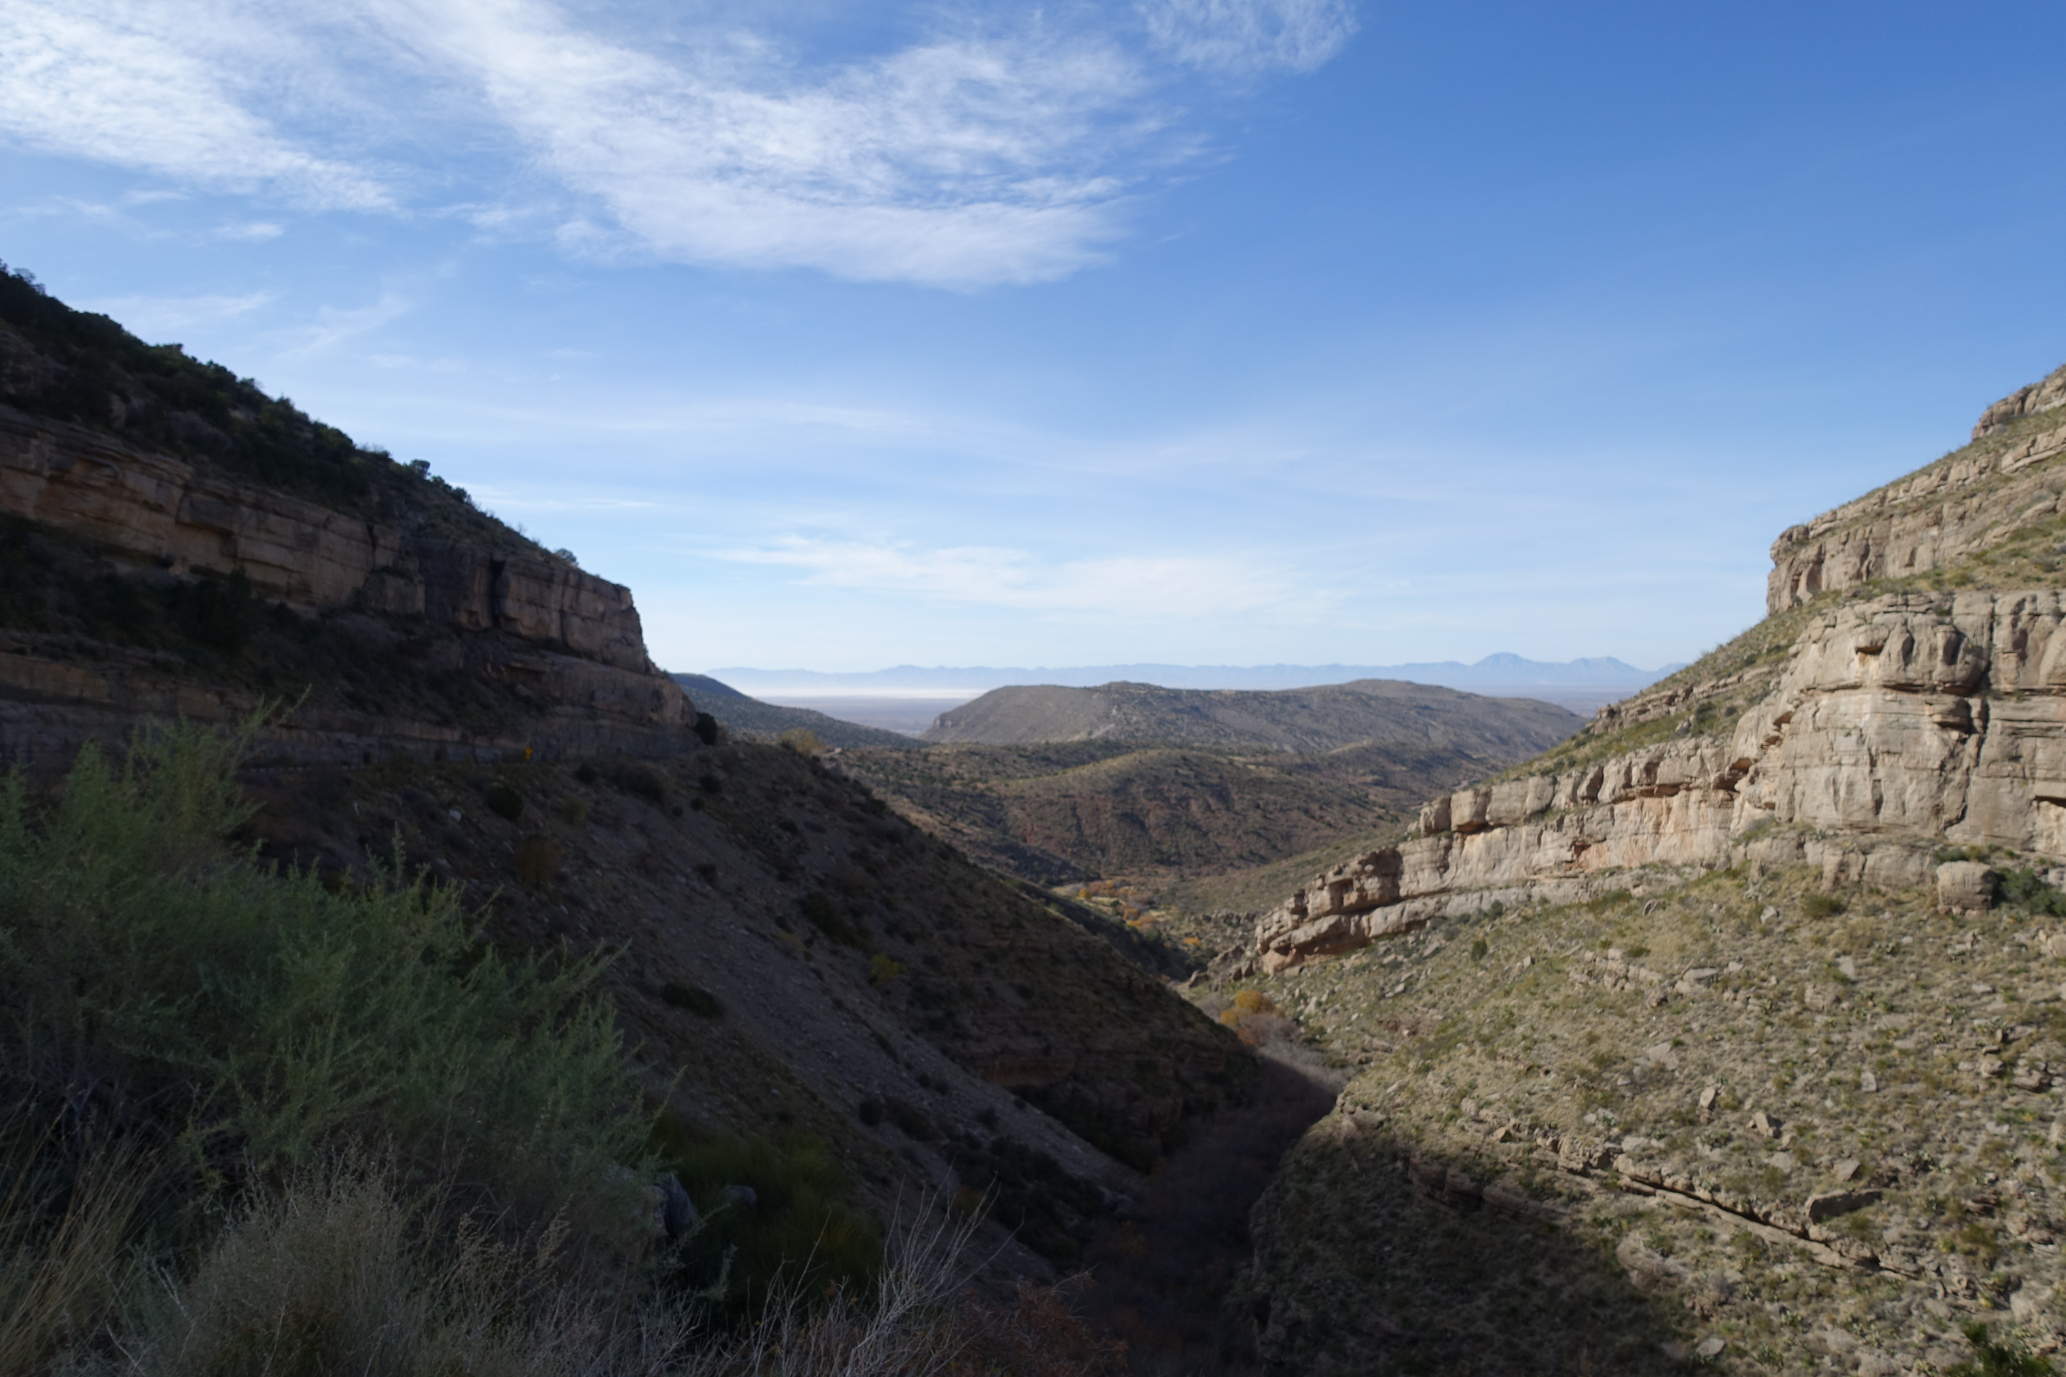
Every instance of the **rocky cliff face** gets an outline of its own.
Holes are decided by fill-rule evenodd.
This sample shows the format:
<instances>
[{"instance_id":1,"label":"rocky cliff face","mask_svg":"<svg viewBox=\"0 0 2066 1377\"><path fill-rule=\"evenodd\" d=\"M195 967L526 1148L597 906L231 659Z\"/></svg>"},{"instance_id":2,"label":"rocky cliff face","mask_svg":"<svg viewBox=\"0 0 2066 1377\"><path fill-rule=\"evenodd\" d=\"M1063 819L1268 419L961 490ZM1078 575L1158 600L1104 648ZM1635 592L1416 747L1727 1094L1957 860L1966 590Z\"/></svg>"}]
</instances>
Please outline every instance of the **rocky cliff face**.
<instances>
[{"instance_id":1,"label":"rocky cliff face","mask_svg":"<svg viewBox=\"0 0 2066 1377\"><path fill-rule=\"evenodd\" d=\"M1836 877L1919 884L1942 845L2002 846L2066 860L2066 596L2056 589L2005 591L1987 588L1871 593L1870 570L1961 569L2015 534L2049 530L2066 489L2066 426L2021 434L1981 455L1962 453L1781 537L1769 620L1744 638L1654 689L1604 711L1571 745L1545 757L1543 772L1460 790L1425 807L1413 837L1318 876L1258 924L1258 958L1266 970L1348 950L1437 916L1535 895L1573 898L1599 889L1603 875L1637 866L1717 867L1742 859L1807 862ZM1798 598L1833 547L1866 551L1809 604Z\"/></svg>"},{"instance_id":2,"label":"rocky cliff face","mask_svg":"<svg viewBox=\"0 0 2066 1377\"><path fill-rule=\"evenodd\" d=\"M36 417L0 406L0 509L90 541L112 560L132 567L246 576L259 593L306 612L348 607L427 620L459 630L495 629L615 667L642 673L650 669L630 591L541 554L461 543L404 523L365 520L307 500L198 470L193 464L136 449L86 427Z\"/></svg>"},{"instance_id":3,"label":"rocky cliff face","mask_svg":"<svg viewBox=\"0 0 2066 1377\"><path fill-rule=\"evenodd\" d=\"M440 519L436 502L374 518L244 480L206 466L138 448L101 431L0 406L0 512L31 523L20 530L63 543L79 556L45 581L115 576L153 585L238 578L255 604L274 606L362 646L377 659L407 656L406 675L434 674L517 689L522 703L493 721L461 721L426 704L338 700L329 683L280 684L273 697L310 696L279 738L312 755L353 759L378 741L424 751L488 752L554 745L572 749L661 745L694 718L686 697L649 664L630 591L511 538L498 541ZM34 635L10 618L0 626L0 699L6 755L31 758L60 757L82 736L141 711L220 719L246 714L267 694L164 654L141 653L122 636Z\"/></svg>"},{"instance_id":4,"label":"rocky cliff face","mask_svg":"<svg viewBox=\"0 0 2066 1377\"><path fill-rule=\"evenodd\" d=\"M2038 383L2027 385L1986 409L1973 429L1972 438L1978 440L2005 428L2018 420L2066 405L2066 367L2062 367Z\"/></svg>"},{"instance_id":5,"label":"rocky cliff face","mask_svg":"<svg viewBox=\"0 0 2066 1377\"><path fill-rule=\"evenodd\" d=\"M1894 483L1783 533L1772 547L1773 569L1768 579L1767 612L1777 613L1826 593L1852 589L1876 580L1928 573L1971 557L2014 530L2058 517L2062 511L2057 461L2066 451L2066 421L2053 409L2066 401L2066 371L1987 409L1970 445Z\"/></svg>"},{"instance_id":6,"label":"rocky cliff face","mask_svg":"<svg viewBox=\"0 0 2066 1377\"><path fill-rule=\"evenodd\" d=\"M2066 586L2064 372L1987 410L1968 448L1780 538L1766 621L1685 671L1599 715L1582 734L1507 778L1452 792L1426 805L1411 835L1316 877L1259 922L1242 975L1360 1074L1292 1157L1255 1215L1254 1297L1270 1372L1902 1373L1948 1371L1972 1355L1960 1331L1976 1320L2015 1348L2066 1350L2059 1239L2066 1236L2066 933Z\"/></svg>"}]
</instances>

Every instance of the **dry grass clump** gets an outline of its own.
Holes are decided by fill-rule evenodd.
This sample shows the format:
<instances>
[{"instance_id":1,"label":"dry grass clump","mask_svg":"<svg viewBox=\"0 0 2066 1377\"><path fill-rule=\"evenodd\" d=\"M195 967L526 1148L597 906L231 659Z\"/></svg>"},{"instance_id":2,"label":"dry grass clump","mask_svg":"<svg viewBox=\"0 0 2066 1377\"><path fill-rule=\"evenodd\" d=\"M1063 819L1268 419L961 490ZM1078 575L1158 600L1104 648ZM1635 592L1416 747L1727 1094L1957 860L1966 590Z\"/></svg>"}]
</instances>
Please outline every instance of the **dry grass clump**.
<instances>
[{"instance_id":1,"label":"dry grass clump","mask_svg":"<svg viewBox=\"0 0 2066 1377\"><path fill-rule=\"evenodd\" d=\"M35 1128L21 1115L0 1125L0 1267L0 1374L42 1373L73 1344L86 1337L114 1299L128 1236L148 1183L145 1169L133 1155L117 1151L97 1151L66 1177L43 1166L56 1133L55 1122Z\"/></svg>"},{"instance_id":2,"label":"dry grass clump","mask_svg":"<svg viewBox=\"0 0 2066 1377\"><path fill-rule=\"evenodd\" d=\"M560 1267L565 1228L551 1225L520 1244L501 1241L465 1216L454 1217L427 1196L410 1202L391 1170L345 1158L296 1175L284 1189L259 1197L226 1227L188 1278L165 1278L162 1291L122 1343L124 1371L151 1377L311 1377L340 1372L385 1374L389 1377L461 1377L465 1374L554 1377L661 1372L686 1341L686 1323L654 1325L649 1318L613 1312Z\"/></svg>"}]
</instances>

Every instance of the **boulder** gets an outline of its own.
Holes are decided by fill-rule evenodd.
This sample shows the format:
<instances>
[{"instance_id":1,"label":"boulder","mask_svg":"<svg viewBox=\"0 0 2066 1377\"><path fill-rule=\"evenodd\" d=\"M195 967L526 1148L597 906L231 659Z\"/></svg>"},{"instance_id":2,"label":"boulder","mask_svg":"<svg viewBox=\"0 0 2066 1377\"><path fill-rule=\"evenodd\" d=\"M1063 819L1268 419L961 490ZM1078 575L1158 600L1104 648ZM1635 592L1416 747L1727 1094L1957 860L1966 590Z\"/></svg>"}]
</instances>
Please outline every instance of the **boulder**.
<instances>
[{"instance_id":1,"label":"boulder","mask_svg":"<svg viewBox=\"0 0 2066 1377\"><path fill-rule=\"evenodd\" d=\"M1999 885L1999 876L1993 869L1979 862L1959 861L1938 866L1936 872L1936 890L1939 908L1949 912L1983 912L1994 907Z\"/></svg>"}]
</instances>

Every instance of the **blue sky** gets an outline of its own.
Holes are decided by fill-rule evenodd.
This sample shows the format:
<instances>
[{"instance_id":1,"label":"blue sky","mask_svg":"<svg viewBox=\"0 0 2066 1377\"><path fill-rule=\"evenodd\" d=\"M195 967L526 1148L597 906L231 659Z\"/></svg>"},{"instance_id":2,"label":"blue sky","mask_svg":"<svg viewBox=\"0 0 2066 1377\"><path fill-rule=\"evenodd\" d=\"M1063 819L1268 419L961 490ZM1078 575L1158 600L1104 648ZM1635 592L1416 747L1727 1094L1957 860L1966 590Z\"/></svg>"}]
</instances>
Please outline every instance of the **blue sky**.
<instances>
[{"instance_id":1,"label":"blue sky","mask_svg":"<svg viewBox=\"0 0 2066 1377\"><path fill-rule=\"evenodd\" d=\"M1354 4L1347 0L1123 0L1102 4L495 0L10 0L0 19L0 256L153 340L179 340L401 458L424 458L498 514L634 589L663 666L1331 662L1615 655L1643 665L1691 657L1758 618L1768 543L1782 529L1953 448L1983 404L2066 361L2066 187L2054 151L2066 8L2048 4Z\"/></svg>"}]
</instances>

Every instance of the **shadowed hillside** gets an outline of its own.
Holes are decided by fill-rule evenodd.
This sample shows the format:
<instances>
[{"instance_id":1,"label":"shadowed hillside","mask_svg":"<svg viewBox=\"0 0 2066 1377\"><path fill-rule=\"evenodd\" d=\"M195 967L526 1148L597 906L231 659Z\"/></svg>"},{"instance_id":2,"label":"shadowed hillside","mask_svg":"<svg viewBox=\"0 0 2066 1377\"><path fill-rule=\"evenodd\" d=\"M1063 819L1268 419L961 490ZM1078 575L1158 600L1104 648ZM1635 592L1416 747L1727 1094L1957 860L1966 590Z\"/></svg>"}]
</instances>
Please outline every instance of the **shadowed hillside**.
<instances>
[{"instance_id":1,"label":"shadowed hillside","mask_svg":"<svg viewBox=\"0 0 2066 1377\"><path fill-rule=\"evenodd\" d=\"M1007 1372L1052 1370L1029 1325L1073 1354L1064 1372L1109 1371L1108 1354L1039 1283L1065 1271L1168 1151L1253 1080L1250 1052L1060 910L967 861L804 753L724 737L647 658L630 593L523 539L420 470L364 449L214 366L146 345L0 274L0 765L0 886L0 1212L0 1371L95 1370L118 1351L123 1372L626 1372L762 1370L723 1347L785 1278L810 1299L783 1351L870 1354L853 1372L911 1371L945 1317ZM875 1276L913 1277L884 1241L942 1209L968 1220L974 1247L912 1292L871 1290ZM1007 1305L961 1290L983 1262L1035 1288Z\"/></svg>"}]
</instances>

